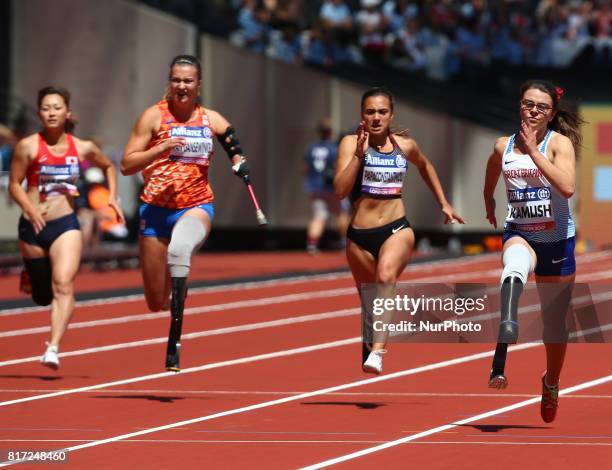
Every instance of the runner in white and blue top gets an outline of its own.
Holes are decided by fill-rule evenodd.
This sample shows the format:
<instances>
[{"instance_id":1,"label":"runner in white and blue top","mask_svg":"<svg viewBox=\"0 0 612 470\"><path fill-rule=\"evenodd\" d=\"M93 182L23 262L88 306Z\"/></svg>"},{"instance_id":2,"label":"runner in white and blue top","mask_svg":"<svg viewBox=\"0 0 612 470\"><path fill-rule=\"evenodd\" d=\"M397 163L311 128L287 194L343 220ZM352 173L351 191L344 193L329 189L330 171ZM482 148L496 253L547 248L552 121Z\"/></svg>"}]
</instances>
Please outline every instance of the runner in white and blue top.
<instances>
[{"instance_id":1,"label":"runner in white and blue top","mask_svg":"<svg viewBox=\"0 0 612 470\"><path fill-rule=\"evenodd\" d=\"M361 122L355 134L345 136L340 143L334 185L337 197L341 199L350 194L354 204L353 216L347 234L347 259L358 290L366 283L377 283L381 289L379 297L386 298L394 289L395 284L408 262L414 245L414 234L407 219L401 193L408 166L416 167L440 206L445 223L465 223L446 199L434 167L421 151L415 140L392 132L390 127L393 117L393 97L389 91L383 88L372 88L363 95L361 103ZM362 357L362 368L364 372L379 374L382 370L382 355L385 351L386 336L373 334L371 339L365 339ZM363 331L373 331L366 326Z\"/></svg>"},{"instance_id":2,"label":"runner in white and blue top","mask_svg":"<svg viewBox=\"0 0 612 470\"><path fill-rule=\"evenodd\" d=\"M575 189L576 152L581 146L580 126L583 122L578 115L559 106L564 90L547 81L529 81L522 85L520 105L521 129L515 135L498 139L487 165L484 193L487 218L493 226L497 227L493 194L500 175L504 176L508 207L503 236L503 265L501 295L501 320L497 346L488 385L493 388L505 388L508 380L504 374L507 345L518 341L518 314L519 298L531 272L535 272L542 304L543 335L547 356L547 369L542 378L543 388L541 406L541 417L546 422L554 421L558 405L558 382L564 359L568 334L565 319L571 299L571 293L576 270L575 255L575 227L570 208L570 201ZM557 288L555 293L545 290L542 282Z\"/></svg>"},{"instance_id":3,"label":"runner in white and blue top","mask_svg":"<svg viewBox=\"0 0 612 470\"><path fill-rule=\"evenodd\" d=\"M514 148L516 133L509 138L502 159L502 170L507 191L508 205L508 211L504 228L504 241L516 235L521 236L530 242L541 243L551 243L563 241L575 237L575 227L568 198L564 197L546 178L542 172L528 155L518 154ZM551 138L555 133L549 129L539 147L539 152L546 157ZM554 275L570 274L576 269L567 263L559 266ZM549 275L550 268L544 275ZM546 271L541 266L540 271Z\"/></svg>"}]
</instances>

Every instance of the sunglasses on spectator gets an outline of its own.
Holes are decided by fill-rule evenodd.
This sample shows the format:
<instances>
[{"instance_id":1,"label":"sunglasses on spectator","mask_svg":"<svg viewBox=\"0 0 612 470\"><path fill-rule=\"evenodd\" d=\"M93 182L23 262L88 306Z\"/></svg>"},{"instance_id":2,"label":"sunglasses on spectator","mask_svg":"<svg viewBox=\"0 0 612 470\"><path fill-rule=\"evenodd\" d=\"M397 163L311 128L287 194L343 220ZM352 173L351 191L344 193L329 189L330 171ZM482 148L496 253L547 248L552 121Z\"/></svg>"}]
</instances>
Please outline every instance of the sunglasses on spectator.
<instances>
[{"instance_id":1,"label":"sunglasses on spectator","mask_svg":"<svg viewBox=\"0 0 612 470\"><path fill-rule=\"evenodd\" d=\"M551 110L552 108L553 107L545 103L536 103L530 100L521 100L520 102L521 106L528 110L532 110L535 106L538 112L544 114Z\"/></svg>"}]
</instances>

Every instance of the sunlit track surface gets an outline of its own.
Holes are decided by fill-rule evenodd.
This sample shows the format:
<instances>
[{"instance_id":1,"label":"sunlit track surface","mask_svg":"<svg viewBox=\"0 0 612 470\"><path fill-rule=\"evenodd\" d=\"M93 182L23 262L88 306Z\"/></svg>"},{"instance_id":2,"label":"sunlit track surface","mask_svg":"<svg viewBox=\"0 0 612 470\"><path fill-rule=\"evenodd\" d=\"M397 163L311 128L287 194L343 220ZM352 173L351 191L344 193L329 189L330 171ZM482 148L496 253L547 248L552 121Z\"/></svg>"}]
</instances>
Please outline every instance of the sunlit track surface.
<instances>
[{"instance_id":1,"label":"sunlit track surface","mask_svg":"<svg viewBox=\"0 0 612 470\"><path fill-rule=\"evenodd\" d=\"M61 351L62 368L55 373L37 363L48 333L48 313L26 308L0 311L0 449L71 449L69 468L166 468L177 463L175 453L181 454L181 468L286 468L334 466L348 468L406 468L405 462L425 468L471 468L489 464L502 451L508 460L495 465L501 468L539 468L545 464L567 469L609 465L612 449L612 407L606 406L612 393L610 364L600 358L610 355L609 344L571 344L561 385L565 390L557 422L546 425L538 417L539 378L544 368L544 351L540 344L512 346L508 361L509 388L500 394L485 387L493 346L485 344L392 344L385 360L385 373L377 378L360 372L359 303L349 272L340 270L332 274L299 276L191 289L187 301L181 374L166 373L162 368L168 323L168 312L149 313L141 295L79 302ZM413 282L499 282L499 254L410 265L401 279ZM587 253L578 257L578 282L612 282L612 251Z\"/></svg>"}]
</instances>

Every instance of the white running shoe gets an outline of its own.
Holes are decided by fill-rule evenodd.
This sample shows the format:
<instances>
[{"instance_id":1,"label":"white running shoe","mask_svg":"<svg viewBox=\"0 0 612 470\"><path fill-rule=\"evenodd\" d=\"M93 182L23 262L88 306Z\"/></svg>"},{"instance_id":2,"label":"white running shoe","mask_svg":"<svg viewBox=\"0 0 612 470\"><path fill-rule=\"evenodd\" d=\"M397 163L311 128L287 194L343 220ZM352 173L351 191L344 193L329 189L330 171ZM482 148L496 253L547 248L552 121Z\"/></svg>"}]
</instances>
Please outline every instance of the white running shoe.
<instances>
[{"instance_id":1,"label":"white running shoe","mask_svg":"<svg viewBox=\"0 0 612 470\"><path fill-rule=\"evenodd\" d=\"M383 355L387 351L383 349L381 350L371 351L366 361L363 363L362 370L367 373L372 373L378 375L382 372L383 364Z\"/></svg>"},{"instance_id":2,"label":"white running shoe","mask_svg":"<svg viewBox=\"0 0 612 470\"><path fill-rule=\"evenodd\" d=\"M48 345L46 350L41 359L41 363L46 366L54 370L60 369L59 368L58 346L54 346Z\"/></svg>"}]
</instances>

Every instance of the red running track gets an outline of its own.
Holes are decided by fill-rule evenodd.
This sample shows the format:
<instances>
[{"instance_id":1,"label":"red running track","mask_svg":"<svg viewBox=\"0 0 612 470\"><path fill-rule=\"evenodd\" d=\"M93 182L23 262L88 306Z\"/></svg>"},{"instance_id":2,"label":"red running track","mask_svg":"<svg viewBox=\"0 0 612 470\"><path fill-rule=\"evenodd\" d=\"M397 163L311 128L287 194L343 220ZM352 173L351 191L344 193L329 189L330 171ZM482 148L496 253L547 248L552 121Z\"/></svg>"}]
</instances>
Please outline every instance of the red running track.
<instances>
[{"instance_id":1,"label":"red running track","mask_svg":"<svg viewBox=\"0 0 612 470\"><path fill-rule=\"evenodd\" d=\"M149 314L141 296L80 303L61 349L62 368L54 373L37 363L48 331L48 313L23 309L0 312L0 449L70 449L70 463L57 468L278 468L320 467L321 462L340 468L446 468L471 469L494 463L497 468L538 468L547 464L560 468L607 468L612 457L612 380L608 344L570 344L561 387L570 391L562 397L558 419L549 425L541 422L537 403L545 352L540 345L521 345L508 355L509 388L502 392L487 389L486 382L493 346L486 344L391 344L383 376L364 375L360 369L358 300L348 273L340 274L190 290L184 326L182 372L176 375L162 371L169 314ZM408 266L403 279L436 282L497 282L500 268L498 254ZM578 282L612 282L612 252L597 252L578 256ZM138 284L138 273L124 272L123 285ZM103 285L93 279L87 290ZM288 254L282 260L295 271ZM244 265L246 254L234 260Z\"/></svg>"}]
</instances>

